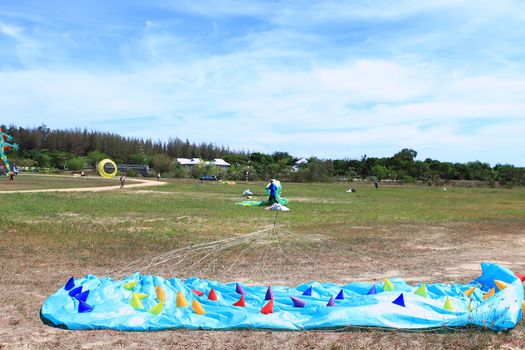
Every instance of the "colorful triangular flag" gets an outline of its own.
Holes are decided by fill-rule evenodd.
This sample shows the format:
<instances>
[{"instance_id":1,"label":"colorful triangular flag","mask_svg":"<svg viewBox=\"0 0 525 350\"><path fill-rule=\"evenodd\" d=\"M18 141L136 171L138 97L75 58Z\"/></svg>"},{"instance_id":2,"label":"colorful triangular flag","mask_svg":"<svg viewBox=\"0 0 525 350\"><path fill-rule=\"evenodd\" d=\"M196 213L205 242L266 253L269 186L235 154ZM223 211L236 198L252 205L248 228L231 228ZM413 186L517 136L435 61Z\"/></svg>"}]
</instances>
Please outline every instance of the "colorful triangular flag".
<instances>
[{"instance_id":1,"label":"colorful triangular flag","mask_svg":"<svg viewBox=\"0 0 525 350\"><path fill-rule=\"evenodd\" d=\"M180 291L177 293L176 300L176 306L179 307L186 307L188 306L188 302L182 293Z\"/></svg>"},{"instance_id":2,"label":"colorful triangular flag","mask_svg":"<svg viewBox=\"0 0 525 350\"><path fill-rule=\"evenodd\" d=\"M126 289L129 290L133 289L133 287L139 282L135 280L136 281L131 281L123 284L122 286Z\"/></svg>"},{"instance_id":3,"label":"colorful triangular flag","mask_svg":"<svg viewBox=\"0 0 525 350\"><path fill-rule=\"evenodd\" d=\"M302 295L306 296L310 296L312 295L313 287L311 286L307 288L302 294Z\"/></svg>"},{"instance_id":4,"label":"colorful triangular flag","mask_svg":"<svg viewBox=\"0 0 525 350\"><path fill-rule=\"evenodd\" d=\"M273 313L274 301L273 297L272 299L270 299L268 303L261 309L261 313L265 314L269 314Z\"/></svg>"},{"instance_id":5,"label":"colorful triangular flag","mask_svg":"<svg viewBox=\"0 0 525 350\"><path fill-rule=\"evenodd\" d=\"M508 287L509 285L510 284L500 280L494 280L495 285L496 285L499 290L500 291L501 291Z\"/></svg>"},{"instance_id":6,"label":"colorful triangular flag","mask_svg":"<svg viewBox=\"0 0 525 350\"><path fill-rule=\"evenodd\" d=\"M241 294L241 296L239 300L232 305L236 306L243 307L247 306L245 304L245 294Z\"/></svg>"},{"instance_id":7,"label":"colorful triangular flag","mask_svg":"<svg viewBox=\"0 0 525 350\"><path fill-rule=\"evenodd\" d=\"M268 286L268 288L265 296L265 300L270 300L274 299L274 294L271 286Z\"/></svg>"},{"instance_id":8,"label":"colorful triangular flag","mask_svg":"<svg viewBox=\"0 0 525 350\"><path fill-rule=\"evenodd\" d=\"M78 294L82 292L82 286L80 286L70 290L68 294L70 295L68 296L74 297Z\"/></svg>"},{"instance_id":9,"label":"colorful triangular flag","mask_svg":"<svg viewBox=\"0 0 525 350\"><path fill-rule=\"evenodd\" d=\"M68 291L72 289L74 287L75 283L74 277L70 277L68 281L66 283L64 287L65 290Z\"/></svg>"},{"instance_id":10,"label":"colorful triangular flag","mask_svg":"<svg viewBox=\"0 0 525 350\"><path fill-rule=\"evenodd\" d=\"M246 292L242 286L238 283L236 283L236 293L245 295L246 293Z\"/></svg>"},{"instance_id":11,"label":"colorful triangular flag","mask_svg":"<svg viewBox=\"0 0 525 350\"><path fill-rule=\"evenodd\" d=\"M454 311L454 309L450 300L448 296L447 295L443 308L450 311Z\"/></svg>"},{"instance_id":12,"label":"colorful triangular flag","mask_svg":"<svg viewBox=\"0 0 525 350\"><path fill-rule=\"evenodd\" d=\"M401 293L392 303L400 306L405 307L405 305L403 293Z\"/></svg>"},{"instance_id":13,"label":"colorful triangular flag","mask_svg":"<svg viewBox=\"0 0 525 350\"><path fill-rule=\"evenodd\" d=\"M392 283L388 278L384 278L384 284L383 291L394 291L395 289L394 285Z\"/></svg>"},{"instance_id":14,"label":"colorful triangular flag","mask_svg":"<svg viewBox=\"0 0 525 350\"><path fill-rule=\"evenodd\" d=\"M79 300L78 310L78 314L79 313L91 312L93 310L93 306L92 306L81 300Z\"/></svg>"},{"instance_id":15,"label":"colorful triangular flag","mask_svg":"<svg viewBox=\"0 0 525 350\"><path fill-rule=\"evenodd\" d=\"M74 296L77 300L86 302L90 291L88 290L81 292Z\"/></svg>"},{"instance_id":16,"label":"colorful triangular flag","mask_svg":"<svg viewBox=\"0 0 525 350\"><path fill-rule=\"evenodd\" d=\"M203 315L205 314L205 311L202 305L197 299L193 299L192 302L192 309L196 314Z\"/></svg>"},{"instance_id":17,"label":"colorful triangular flag","mask_svg":"<svg viewBox=\"0 0 525 350\"><path fill-rule=\"evenodd\" d=\"M290 296L291 300L292 299L294 306L294 307L298 307L301 308L305 306L306 303L307 302L299 298L294 296Z\"/></svg>"},{"instance_id":18,"label":"colorful triangular flag","mask_svg":"<svg viewBox=\"0 0 525 350\"><path fill-rule=\"evenodd\" d=\"M198 296L201 296L205 293L199 290L193 289L192 292Z\"/></svg>"},{"instance_id":19,"label":"colorful triangular flag","mask_svg":"<svg viewBox=\"0 0 525 350\"><path fill-rule=\"evenodd\" d=\"M414 291L414 294L417 295L427 298L428 298L428 296L427 289L425 284L421 284L419 288Z\"/></svg>"},{"instance_id":20,"label":"colorful triangular flag","mask_svg":"<svg viewBox=\"0 0 525 350\"><path fill-rule=\"evenodd\" d=\"M209 293L208 295L208 299L213 301L217 301L218 300L215 290L212 288Z\"/></svg>"},{"instance_id":21,"label":"colorful triangular flag","mask_svg":"<svg viewBox=\"0 0 525 350\"><path fill-rule=\"evenodd\" d=\"M473 286L474 287L470 287L462 293L468 297L472 297L471 296L475 290L477 288Z\"/></svg>"},{"instance_id":22,"label":"colorful triangular flag","mask_svg":"<svg viewBox=\"0 0 525 350\"><path fill-rule=\"evenodd\" d=\"M151 313L152 314L157 315L161 313L163 309L164 305L164 301L162 299L160 302L156 304L147 311Z\"/></svg>"},{"instance_id":23,"label":"colorful triangular flag","mask_svg":"<svg viewBox=\"0 0 525 350\"><path fill-rule=\"evenodd\" d=\"M493 296L495 293L495 289L494 287L490 289L482 298L484 300L486 300Z\"/></svg>"},{"instance_id":24,"label":"colorful triangular flag","mask_svg":"<svg viewBox=\"0 0 525 350\"><path fill-rule=\"evenodd\" d=\"M344 293L342 289L341 289L339 293L337 295L335 299L338 300L343 300L344 298Z\"/></svg>"}]
</instances>

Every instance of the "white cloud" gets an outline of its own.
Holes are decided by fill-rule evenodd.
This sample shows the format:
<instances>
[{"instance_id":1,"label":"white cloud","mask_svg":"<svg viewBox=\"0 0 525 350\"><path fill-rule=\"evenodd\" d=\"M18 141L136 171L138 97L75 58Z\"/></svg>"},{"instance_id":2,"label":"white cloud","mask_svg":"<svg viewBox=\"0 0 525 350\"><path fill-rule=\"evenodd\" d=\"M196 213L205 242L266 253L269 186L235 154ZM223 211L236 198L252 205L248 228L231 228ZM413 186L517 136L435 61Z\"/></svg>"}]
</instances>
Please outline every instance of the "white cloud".
<instances>
[{"instance_id":1,"label":"white cloud","mask_svg":"<svg viewBox=\"0 0 525 350\"><path fill-rule=\"evenodd\" d=\"M277 149L304 156L339 157L357 157L363 154L386 156L408 146L421 151L420 155L446 160L482 160L523 163L517 150L523 148L525 78L522 49L510 39L523 37L523 32L510 31L495 20L508 16L512 24L523 20L522 5L517 6L517 13L509 15L512 2L485 2L469 16L470 2L443 1L435 2L406 1L398 2L323 2L322 6L293 2L240 2L231 7L212 0L202 2L166 2L162 5L175 11L211 18L209 36L205 31L195 36L184 32L188 19L170 18L169 23L148 13L135 22L137 35L118 42L114 64L108 64L114 57L104 54L114 49L115 35L107 43L94 29L85 34L92 44L86 51L81 32L69 31L60 34L60 25L50 30L27 32L22 25L7 25L0 21L0 33L19 39L15 45L0 47L18 60L20 68L0 71L0 103L4 115L13 119L3 122L27 126L45 123L54 128L87 126L133 136L167 139L174 136L227 145L237 148L272 152ZM239 16L258 17L265 23L237 31L219 21ZM411 23L398 20L426 15L425 19L437 19L429 14L455 12L447 22ZM356 27L330 28L331 22L360 24ZM495 35L483 36L478 30L494 29ZM376 32L376 28L393 22L397 25ZM487 41L480 45L470 43L481 38ZM93 55L82 60L84 52Z\"/></svg>"},{"instance_id":2,"label":"white cloud","mask_svg":"<svg viewBox=\"0 0 525 350\"><path fill-rule=\"evenodd\" d=\"M23 32L24 28L22 27L10 25L6 24L7 23L0 22L0 34L2 34L18 39L22 38L21 37L21 33Z\"/></svg>"}]
</instances>

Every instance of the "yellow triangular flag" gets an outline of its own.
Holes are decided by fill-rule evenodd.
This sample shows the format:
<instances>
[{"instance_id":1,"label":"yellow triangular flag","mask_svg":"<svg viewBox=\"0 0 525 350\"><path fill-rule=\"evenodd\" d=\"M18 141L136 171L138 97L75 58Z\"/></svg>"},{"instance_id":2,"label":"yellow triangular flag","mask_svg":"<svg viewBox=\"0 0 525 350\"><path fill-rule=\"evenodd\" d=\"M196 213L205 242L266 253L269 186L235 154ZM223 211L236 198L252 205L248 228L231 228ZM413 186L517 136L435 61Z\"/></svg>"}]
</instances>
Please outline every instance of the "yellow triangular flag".
<instances>
[{"instance_id":1,"label":"yellow triangular flag","mask_svg":"<svg viewBox=\"0 0 525 350\"><path fill-rule=\"evenodd\" d=\"M157 295L157 299L160 301L166 301L166 297L164 292L162 288L159 286L157 286L155 287Z\"/></svg>"},{"instance_id":2,"label":"yellow triangular flag","mask_svg":"<svg viewBox=\"0 0 525 350\"><path fill-rule=\"evenodd\" d=\"M144 307L142 303L138 297L134 292L132 295L132 297L130 303L133 308L138 309L143 309Z\"/></svg>"},{"instance_id":3,"label":"yellow triangular flag","mask_svg":"<svg viewBox=\"0 0 525 350\"><path fill-rule=\"evenodd\" d=\"M148 310L148 312L152 313L152 314L156 315L162 312L164 304L164 301L161 301L155 305Z\"/></svg>"},{"instance_id":4,"label":"yellow triangular flag","mask_svg":"<svg viewBox=\"0 0 525 350\"><path fill-rule=\"evenodd\" d=\"M131 281L129 282L128 282L122 285L125 289L130 290L139 282L137 281Z\"/></svg>"},{"instance_id":5,"label":"yellow triangular flag","mask_svg":"<svg viewBox=\"0 0 525 350\"><path fill-rule=\"evenodd\" d=\"M428 296L427 289L425 284L421 284L421 285L418 289L414 291L414 294L427 298L428 298Z\"/></svg>"},{"instance_id":6,"label":"yellow triangular flag","mask_svg":"<svg viewBox=\"0 0 525 350\"><path fill-rule=\"evenodd\" d=\"M471 305L472 301L470 301L468 305L468 312L472 312L472 306Z\"/></svg>"},{"instance_id":7,"label":"yellow triangular flag","mask_svg":"<svg viewBox=\"0 0 525 350\"><path fill-rule=\"evenodd\" d=\"M145 293L138 293L134 292L134 293L131 294L134 295L140 300L141 300L147 297L149 295Z\"/></svg>"},{"instance_id":8,"label":"yellow triangular flag","mask_svg":"<svg viewBox=\"0 0 525 350\"><path fill-rule=\"evenodd\" d=\"M503 290L509 286L509 283L504 282L500 280L494 280L494 282L496 285L499 291Z\"/></svg>"},{"instance_id":9,"label":"yellow triangular flag","mask_svg":"<svg viewBox=\"0 0 525 350\"><path fill-rule=\"evenodd\" d=\"M179 307L187 307L188 305L188 303L186 299L183 294L179 291L177 294L176 301L176 306Z\"/></svg>"},{"instance_id":10,"label":"yellow triangular flag","mask_svg":"<svg viewBox=\"0 0 525 350\"><path fill-rule=\"evenodd\" d=\"M395 289L394 285L392 283L388 278L384 278L384 284L383 291L394 291Z\"/></svg>"},{"instance_id":11,"label":"yellow triangular flag","mask_svg":"<svg viewBox=\"0 0 525 350\"><path fill-rule=\"evenodd\" d=\"M200 315L204 315L205 313L205 311L203 307L200 303L200 302L195 299L193 299L192 302L192 308L195 313Z\"/></svg>"},{"instance_id":12,"label":"yellow triangular flag","mask_svg":"<svg viewBox=\"0 0 525 350\"><path fill-rule=\"evenodd\" d=\"M454 311L454 309L448 296L447 295L443 308L450 311Z\"/></svg>"},{"instance_id":13,"label":"yellow triangular flag","mask_svg":"<svg viewBox=\"0 0 525 350\"><path fill-rule=\"evenodd\" d=\"M523 301L522 306L522 313L525 314L525 301Z\"/></svg>"},{"instance_id":14,"label":"yellow triangular flag","mask_svg":"<svg viewBox=\"0 0 525 350\"><path fill-rule=\"evenodd\" d=\"M468 297L470 297L473 293L475 291L476 287L471 287L469 288L462 293L464 294Z\"/></svg>"},{"instance_id":15,"label":"yellow triangular flag","mask_svg":"<svg viewBox=\"0 0 525 350\"><path fill-rule=\"evenodd\" d=\"M481 299L486 300L495 294L495 288L491 288L483 297L483 298Z\"/></svg>"}]
</instances>

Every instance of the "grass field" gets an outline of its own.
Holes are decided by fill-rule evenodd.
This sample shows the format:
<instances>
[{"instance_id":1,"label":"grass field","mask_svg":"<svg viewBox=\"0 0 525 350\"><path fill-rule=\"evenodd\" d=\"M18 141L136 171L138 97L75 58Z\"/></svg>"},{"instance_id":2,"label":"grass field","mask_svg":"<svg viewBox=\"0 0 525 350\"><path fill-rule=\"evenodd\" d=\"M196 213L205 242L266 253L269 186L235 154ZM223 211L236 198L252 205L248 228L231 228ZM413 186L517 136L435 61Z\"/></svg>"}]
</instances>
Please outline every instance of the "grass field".
<instances>
[{"instance_id":1,"label":"grass field","mask_svg":"<svg viewBox=\"0 0 525 350\"><path fill-rule=\"evenodd\" d=\"M263 209L236 206L244 189L250 188L262 197L264 183L228 185L183 180L171 181L167 186L99 193L32 193L0 194L5 203L0 221L3 231L0 240L0 314L0 343L7 347L50 348L178 348L323 348L333 349L368 348L525 348L525 327L522 323L513 331L500 333L476 329L447 331L407 332L353 329L341 332L209 332L173 331L146 333L129 333L110 331L71 332L44 326L37 315L42 302L72 275L79 276L92 273L102 276L112 274L138 258L153 256L191 244L244 234L273 225L276 214ZM243 244L210 257L200 264L172 261L144 271L165 276L213 278L226 282L238 280L248 283L278 283L292 285L312 280L345 283L356 280L373 281L392 276L402 277L411 282L468 282L479 274L479 263L483 261L499 262L517 272L525 272L525 189L450 188L444 193L437 187L419 186L381 187L377 190L366 184L285 184L283 194L289 199L291 211L279 214L277 223L281 233L278 250L274 241ZM32 176L25 185L31 188L75 187L84 179L68 179ZM105 181L87 180L79 186L104 186ZM10 189L2 178L0 191ZM357 193L345 193L350 186L357 188ZM130 272L143 266L136 264L129 267ZM16 179L17 186L24 186L21 177Z\"/></svg>"}]
</instances>

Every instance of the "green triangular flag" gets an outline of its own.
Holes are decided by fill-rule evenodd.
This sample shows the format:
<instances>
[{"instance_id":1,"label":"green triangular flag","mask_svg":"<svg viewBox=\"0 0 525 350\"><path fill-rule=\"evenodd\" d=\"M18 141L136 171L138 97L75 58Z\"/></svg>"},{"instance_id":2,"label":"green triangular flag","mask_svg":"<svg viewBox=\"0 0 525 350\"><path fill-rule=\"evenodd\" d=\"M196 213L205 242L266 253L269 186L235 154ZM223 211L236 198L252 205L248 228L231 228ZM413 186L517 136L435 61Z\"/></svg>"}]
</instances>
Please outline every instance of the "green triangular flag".
<instances>
[{"instance_id":1,"label":"green triangular flag","mask_svg":"<svg viewBox=\"0 0 525 350\"><path fill-rule=\"evenodd\" d=\"M427 289L425 284L421 284L419 288L418 289L414 291L414 294L427 298L428 298L428 296Z\"/></svg>"},{"instance_id":2,"label":"green triangular flag","mask_svg":"<svg viewBox=\"0 0 525 350\"><path fill-rule=\"evenodd\" d=\"M129 290L133 289L133 288L137 283L139 281L133 280L135 281L132 281L125 283L122 285L125 289Z\"/></svg>"},{"instance_id":3,"label":"green triangular flag","mask_svg":"<svg viewBox=\"0 0 525 350\"><path fill-rule=\"evenodd\" d=\"M443 308L450 311L454 311L454 309L448 296L447 295Z\"/></svg>"},{"instance_id":4,"label":"green triangular flag","mask_svg":"<svg viewBox=\"0 0 525 350\"><path fill-rule=\"evenodd\" d=\"M388 278L384 278L384 284L383 291L394 291L395 289L394 285L392 283Z\"/></svg>"}]
</instances>

